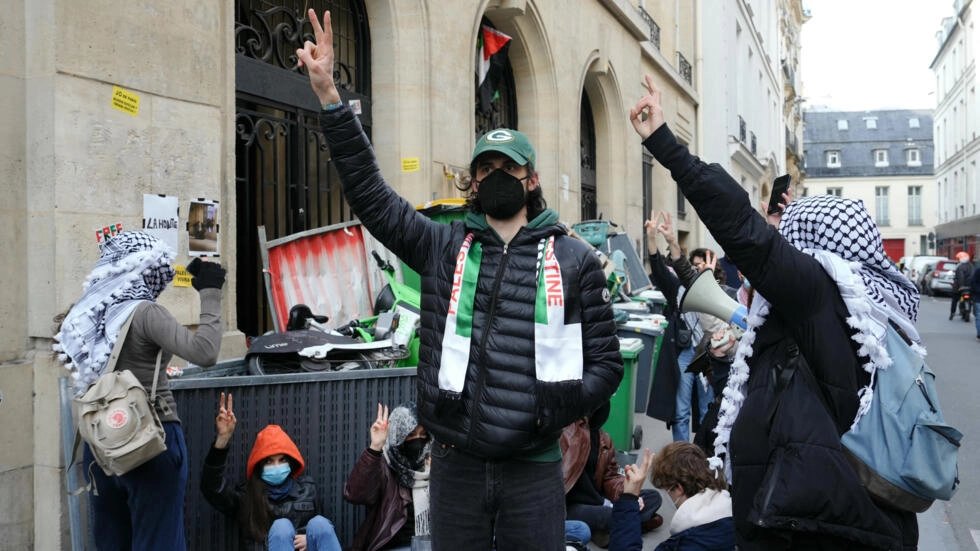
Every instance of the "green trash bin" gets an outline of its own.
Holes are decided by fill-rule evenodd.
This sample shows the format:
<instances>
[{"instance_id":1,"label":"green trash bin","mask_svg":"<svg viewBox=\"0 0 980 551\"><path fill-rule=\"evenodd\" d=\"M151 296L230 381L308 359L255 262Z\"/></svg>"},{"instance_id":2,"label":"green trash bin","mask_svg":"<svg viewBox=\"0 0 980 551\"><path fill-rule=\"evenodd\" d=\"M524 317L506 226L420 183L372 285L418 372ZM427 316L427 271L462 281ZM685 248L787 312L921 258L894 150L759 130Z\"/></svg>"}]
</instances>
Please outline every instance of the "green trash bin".
<instances>
[{"instance_id":1,"label":"green trash bin","mask_svg":"<svg viewBox=\"0 0 980 551\"><path fill-rule=\"evenodd\" d=\"M610 413L608 419L602 428L609 433L615 447L618 451L627 451L638 448L642 440L642 429L638 426L634 426L634 406L636 390L636 380L637 362L644 347L641 338L619 338L620 350L623 358L624 372L621 383L610 399Z\"/></svg>"}]
</instances>

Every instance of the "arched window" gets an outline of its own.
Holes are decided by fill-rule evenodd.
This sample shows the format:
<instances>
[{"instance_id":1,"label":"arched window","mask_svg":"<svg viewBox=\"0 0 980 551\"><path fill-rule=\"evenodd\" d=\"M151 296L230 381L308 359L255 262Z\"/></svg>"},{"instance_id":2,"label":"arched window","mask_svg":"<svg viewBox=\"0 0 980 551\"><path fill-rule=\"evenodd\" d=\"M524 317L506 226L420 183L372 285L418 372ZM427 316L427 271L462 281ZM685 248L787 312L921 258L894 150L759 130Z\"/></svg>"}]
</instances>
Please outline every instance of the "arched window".
<instances>
[{"instance_id":1,"label":"arched window","mask_svg":"<svg viewBox=\"0 0 980 551\"><path fill-rule=\"evenodd\" d=\"M581 103L580 118L580 155L581 177L581 221L597 219L596 149L596 138L593 114L587 94L583 91Z\"/></svg>"},{"instance_id":2,"label":"arched window","mask_svg":"<svg viewBox=\"0 0 980 551\"><path fill-rule=\"evenodd\" d=\"M482 53L481 47L483 43L483 27L485 26L496 31L496 27L485 16L481 22L480 37L477 43L476 59L477 63L477 71L475 75L475 124L477 138L489 131L496 128L506 128L517 129L517 111L516 92L512 67L506 49L493 57L490 62L491 66L487 82L481 87L479 66Z\"/></svg>"},{"instance_id":3,"label":"arched window","mask_svg":"<svg viewBox=\"0 0 980 551\"><path fill-rule=\"evenodd\" d=\"M336 59L335 76L343 98L358 115L369 136L371 124L369 27L363 0L235 0L236 98L237 308L238 328L248 336L259 335L272 327L265 291L257 228L264 225L268 240L298 232L350 220L353 216L344 199L339 181L318 123L319 104L309 85L304 68L297 69L295 52L307 40L314 40L312 27L307 15L308 7L322 15L326 9L331 11Z\"/></svg>"}]
</instances>

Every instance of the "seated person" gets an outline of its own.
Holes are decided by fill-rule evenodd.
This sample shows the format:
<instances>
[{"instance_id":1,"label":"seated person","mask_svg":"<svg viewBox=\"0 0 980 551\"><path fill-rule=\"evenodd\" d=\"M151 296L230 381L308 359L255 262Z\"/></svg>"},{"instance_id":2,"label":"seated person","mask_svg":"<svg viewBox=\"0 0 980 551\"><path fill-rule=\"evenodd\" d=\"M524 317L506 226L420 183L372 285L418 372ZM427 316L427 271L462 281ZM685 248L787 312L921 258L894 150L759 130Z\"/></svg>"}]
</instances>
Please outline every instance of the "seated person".
<instances>
[{"instance_id":1,"label":"seated person","mask_svg":"<svg viewBox=\"0 0 980 551\"><path fill-rule=\"evenodd\" d=\"M419 422L415 402L408 402L389 412L387 407L379 404L377 418L370 428L370 442L353 467L344 488L344 498L351 503L367 505L367 516L357 531L352 547L353 551L410 550L413 538L427 539L429 532L428 485L431 439ZM590 528L583 522L566 521L566 541L584 546L590 539Z\"/></svg>"},{"instance_id":2,"label":"seated person","mask_svg":"<svg viewBox=\"0 0 980 551\"><path fill-rule=\"evenodd\" d=\"M588 418L583 418L564 428L560 440L562 455L562 466L566 496L566 519L585 522L591 530L593 542L603 547L608 540L613 503L617 501L622 493L625 479L619 470L615 455L616 451L608 434L600 429L609 416L610 406L607 402ZM664 519L656 513L660 506L662 499L659 493L653 490L647 490L640 494L642 511L637 520L637 529L645 532L659 527Z\"/></svg>"},{"instance_id":3,"label":"seated person","mask_svg":"<svg viewBox=\"0 0 980 551\"><path fill-rule=\"evenodd\" d=\"M429 471L431 439L419 422L415 402L407 402L389 412L387 406L378 405L377 418L370 428L370 443L357 460L345 484L343 497L350 503L367 506L367 515L356 533L352 547L353 551L372 551L384 549L410 549L413 537L427 538L429 531Z\"/></svg>"},{"instance_id":4,"label":"seated person","mask_svg":"<svg viewBox=\"0 0 980 551\"><path fill-rule=\"evenodd\" d=\"M306 464L296 445L278 425L268 425L259 432L247 461L246 480L237 486L230 484L224 476L228 447L237 422L233 409L233 395L221 393L219 399L219 412L216 418L217 436L206 458L202 472L201 489L208 502L223 514L238 520L244 537L264 546L270 551L340 551L341 547L331 522L318 513L320 509L317 488L311 477L302 475Z\"/></svg>"},{"instance_id":5,"label":"seated person","mask_svg":"<svg viewBox=\"0 0 980 551\"><path fill-rule=\"evenodd\" d=\"M638 551L642 549L642 536L637 526L639 514L638 497L647 474L652 469L651 481L655 487L665 490L677 509L670 524L670 537L656 547L656 551L684 550L715 551L729 551L735 548L735 532L731 500L723 473L708 466L707 457L701 449L694 444L683 442L674 442L664 447L656 457L646 449L639 464L626 466L623 496L614 506L613 524L610 543L610 551Z\"/></svg>"}]
</instances>

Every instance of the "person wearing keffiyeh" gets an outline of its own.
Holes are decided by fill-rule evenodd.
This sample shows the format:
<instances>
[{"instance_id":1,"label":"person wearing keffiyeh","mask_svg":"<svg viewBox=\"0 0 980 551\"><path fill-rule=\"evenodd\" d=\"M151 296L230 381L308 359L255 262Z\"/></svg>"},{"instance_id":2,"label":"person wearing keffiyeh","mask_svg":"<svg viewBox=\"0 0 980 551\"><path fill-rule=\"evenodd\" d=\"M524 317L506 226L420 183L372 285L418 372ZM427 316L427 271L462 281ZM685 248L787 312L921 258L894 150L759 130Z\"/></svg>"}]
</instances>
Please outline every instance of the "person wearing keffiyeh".
<instances>
[{"instance_id":1,"label":"person wearing keffiyeh","mask_svg":"<svg viewBox=\"0 0 980 551\"><path fill-rule=\"evenodd\" d=\"M174 277L174 252L165 243L145 232L123 232L101 244L101 256L85 282L82 295L68 311L55 338L54 350L70 373L75 394L80 396L103 374L122 327L128 319L132 320L118 358L116 370L130 370L150 394L158 356L164 368L175 354L198 365L209 366L216 362L221 341L220 300L225 271L219 264L196 259L187 267L193 276L192 284L201 296L201 314L198 330L191 332L155 301ZM91 527L102 549L183 550L186 546L183 527L183 505L187 474L186 446L165 369L161 369L157 381L157 399L154 406L163 425L168 449L140 467L120 476L107 476L100 467L90 468L94 460L90 450L85 446L84 463L95 489L90 500L94 520Z\"/></svg>"},{"instance_id":2,"label":"person wearing keffiyeh","mask_svg":"<svg viewBox=\"0 0 980 551\"><path fill-rule=\"evenodd\" d=\"M841 448L840 437L864 414L872 399L874 374L892 364L882 339L889 324L905 335L922 354L915 326L919 301L917 289L898 272L884 254L880 234L862 202L832 197L811 197L782 206L784 211L769 223L753 208L743 188L718 165L705 163L678 142L665 122L659 91L648 75L648 92L630 112L630 120L646 147L670 174L713 236L755 289L746 330L737 348L721 404L711 466L724 467L731 483L733 512L739 549L916 549L918 536L916 516L872 502ZM782 366L795 355L803 358L792 377L780 377Z\"/></svg>"}]
</instances>

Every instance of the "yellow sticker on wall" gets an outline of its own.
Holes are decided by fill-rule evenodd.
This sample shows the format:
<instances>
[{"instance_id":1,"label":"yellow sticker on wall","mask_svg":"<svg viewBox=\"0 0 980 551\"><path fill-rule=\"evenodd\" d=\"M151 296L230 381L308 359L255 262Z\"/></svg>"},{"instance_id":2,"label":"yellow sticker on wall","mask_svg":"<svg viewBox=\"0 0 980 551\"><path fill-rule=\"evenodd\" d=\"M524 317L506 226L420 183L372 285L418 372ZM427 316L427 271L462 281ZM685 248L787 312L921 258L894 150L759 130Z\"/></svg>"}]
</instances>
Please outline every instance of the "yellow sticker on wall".
<instances>
[{"instance_id":1,"label":"yellow sticker on wall","mask_svg":"<svg viewBox=\"0 0 980 551\"><path fill-rule=\"evenodd\" d=\"M173 287L190 287L192 284L192 275L187 271L185 266L181 265L174 265L175 272L175 276L173 280Z\"/></svg>"},{"instance_id":2,"label":"yellow sticker on wall","mask_svg":"<svg viewBox=\"0 0 980 551\"><path fill-rule=\"evenodd\" d=\"M134 116L138 115L139 109L140 98L137 93L121 88L117 86L113 86L113 90L111 102L111 106L116 109Z\"/></svg>"},{"instance_id":3,"label":"yellow sticker on wall","mask_svg":"<svg viewBox=\"0 0 980 551\"><path fill-rule=\"evenodd\" d=\"M402 158L401 161L402 172L415 172L420 170L420 159L417 157L410 158Z\"/></svg>"}]
</instances>

